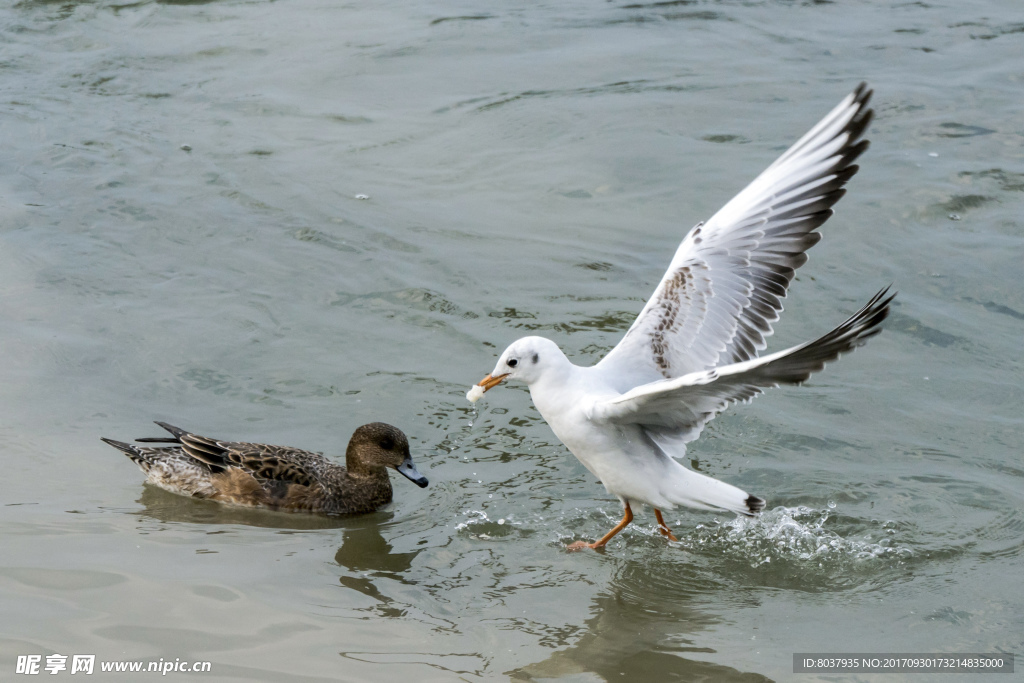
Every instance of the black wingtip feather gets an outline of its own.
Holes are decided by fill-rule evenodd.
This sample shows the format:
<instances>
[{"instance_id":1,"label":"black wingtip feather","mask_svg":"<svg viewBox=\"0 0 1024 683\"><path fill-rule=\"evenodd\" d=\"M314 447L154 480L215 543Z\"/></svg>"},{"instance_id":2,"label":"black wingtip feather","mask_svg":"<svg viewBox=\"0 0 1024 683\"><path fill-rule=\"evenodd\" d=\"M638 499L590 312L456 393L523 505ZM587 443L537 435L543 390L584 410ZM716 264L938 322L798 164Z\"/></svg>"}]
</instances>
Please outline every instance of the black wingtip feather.
<instances>
[{"instance_id":1,"label":"black wingtip feather","mask_svg":"<svg viewBox=\"0 0 1024 683\"><path fill-rule=\"evenodd\" d=\"M784 357L764 366L764 374L761 381L767 381L773 386L784 384L796 385L804 382L813 374L822 370L827 363L834 362L842 355L851 352L882 331L881 323L889 316L891 302L896 295L887 287L875 294L868 303L842 323L815 340L797 347Z\"/></svg>"},{"instance_id":2,"label":"black wingtip feather","mask_svg":"<svg viewBox=\"0 0 1024 683\"><path fill-rule=\"evenodd\" d=\"M854 101L864 108L869 102L873 94L873 89L871 89L866 81L862 81L853 91Z\"/></svg>"},{"instance_id":3,"label":"black wingtip feather","mask_svg":"<svg viewBox=\"0 0 1024 683\"><path fill-rule=\"evenodd\" d=\"M858 164L849 164L836 173L836 180L840 186L845 184L847 182L860 170Z\"/></svg>"},{"instance_id":4,"label":"black wingtip feather","mask_svg":"<svg viewBox=\"0 0 1024 683\"><path fill-rule=\"evenodd\" d=\"M866 151L870 146L870 141L866 139L862 139L856 143L846 148L843 153L843 165L850 165Z\"/></svg>"},{"instance_id":5,"label":"black wingtip feather","mask_svg":"<svg viewBox=\"0 0 1024 683\"><path fill-rule=\"evenodd\" d=\"M873 120L874 114L874 110L870 109L863 110L853 117L848 125L847 130L849 131L851 140L858 140ZM867 142L865 139L863 142Z\"/></svg>"}]
</instances>

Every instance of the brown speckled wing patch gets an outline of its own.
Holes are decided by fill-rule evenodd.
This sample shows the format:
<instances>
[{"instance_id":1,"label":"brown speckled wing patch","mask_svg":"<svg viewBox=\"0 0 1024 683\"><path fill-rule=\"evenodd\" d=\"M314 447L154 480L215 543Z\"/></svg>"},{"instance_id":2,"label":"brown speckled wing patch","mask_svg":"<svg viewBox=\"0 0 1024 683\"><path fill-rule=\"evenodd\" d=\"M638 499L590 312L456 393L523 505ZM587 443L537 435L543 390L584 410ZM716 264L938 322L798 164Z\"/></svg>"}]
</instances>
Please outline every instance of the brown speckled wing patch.
<instances>
[{"instance_id":1,"label":"brown speckled wing patch","mask_svg":"<svg viewBox=\"0 0 1024 683\"><path fill-rule=\"evenodd\" d=\"M692 298L691 294L687 289L687 284L691 279L689 266L683 266L666 278L661 289L657 294L658 302L655 315L658 321L650 335L651 339L651 348L654 360L662 374L667 378L671 377L671 362L668 356L669 345L665 337L676 330L677 320L682 306L688 305Z\"/></svg>"},{"instance_id":2,"label":"brown speckled wing patch","mask_svg":"<svg viewBox=\"0 0 1024 683\"><path fill-rule=\"evenodd\" d=\"M318 454L294 448L248 443L223 443L226 448L226 457L231 463L248 471L258 478L269 480L290 482L309 487L318 485L319 481L318 472L331 465L324 457Z\"/></svg>"},{"instance_id":3,"label":"brown speckled wing patch","mask_svg":"<svg viewBox=\"0 0 1024 683\"><path fill-rule=\"evenodd\" d=\"M652 357L660 373L666 378L678 376L678 355L689 348L702 325L706 314L708 297L706 271L701 264L688 264L680 267L667 275L655 295L653 305L648 314L647 324Z\"/></svg>"}]
</instances>

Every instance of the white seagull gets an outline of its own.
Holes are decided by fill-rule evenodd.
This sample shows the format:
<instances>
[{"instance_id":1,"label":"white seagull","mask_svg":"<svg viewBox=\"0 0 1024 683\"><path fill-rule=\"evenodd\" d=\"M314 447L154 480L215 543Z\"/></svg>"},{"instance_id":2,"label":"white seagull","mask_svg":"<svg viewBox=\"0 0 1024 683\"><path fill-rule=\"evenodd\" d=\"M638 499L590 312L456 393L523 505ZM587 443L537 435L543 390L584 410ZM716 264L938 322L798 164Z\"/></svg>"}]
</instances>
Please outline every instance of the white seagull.
<instances>
[{"instance_id":1,"label":"white seagull","mask_svg":"<svg viewBox=\"0 0 1024 683\"><path fill-rule=\"evenodd\" d=\"M592 368L573 365L554 342L534 335L517 340L502 353L493 371L466 394L472 402L505 379L526 382L538 410L561 441L623 503L624 518L596 543L575 542L568 549L600 548L633 520L632 504L653 506L661 534L675 540L660 511L680 505L707 510L727 510L751 517L764 508L765 501L734 486L686 468L673 458L685 454L685 444L697 438L706 424L732 403L749 401L766 387L799 383L879 332L893 296L884 288L850 318L818 339L760 358L796 269L807 261L806 251L821 238L816 230L833 214L831 207L846 193L842 186L858 171L854 162L869 145L861 137L873 114L867 105L872 92L862 83L781 157L706 222L696 225L684 238L657 289L619 344Z\"/></svg>"}]
</instances>

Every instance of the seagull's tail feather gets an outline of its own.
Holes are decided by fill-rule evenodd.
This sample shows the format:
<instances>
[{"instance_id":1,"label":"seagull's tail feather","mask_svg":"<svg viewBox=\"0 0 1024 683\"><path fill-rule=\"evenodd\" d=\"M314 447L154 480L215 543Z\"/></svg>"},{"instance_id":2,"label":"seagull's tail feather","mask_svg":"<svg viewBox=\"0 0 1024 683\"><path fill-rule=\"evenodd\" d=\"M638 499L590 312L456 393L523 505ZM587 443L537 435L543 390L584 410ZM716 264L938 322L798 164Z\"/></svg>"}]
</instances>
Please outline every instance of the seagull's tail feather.
<instances>
[{"instance_id":1,"label":"seagull's tail feather","mask_svg":"<svg viewBox=\"0 0 1024 683\"><path fill-rule=\"evenodd\" d=\"M765 500L750 494L737 487L692 470L677 463L678 468L670 477L666 477L661 492L665 499L676 505L705 510L725 510L746 516L754 516L765 507Z\"/></svg>"},{"instance_id":2,"label":"seagull's tail feather","mask_svg":"<svg viewBox=\"0 0 1024 683\"><path fill-rule=\"evenodd\" d=\"M670 509L676 505L703 510L724 510L747 516L754 516L765 507L764 499L750 494L737 487L686 467L670 456L660 440L653 435L645 428L644 432L648 442L658 453L661 466L655 478L659 483L659 497L665 502L658 504Z\"/></svg>"}]
</instances>

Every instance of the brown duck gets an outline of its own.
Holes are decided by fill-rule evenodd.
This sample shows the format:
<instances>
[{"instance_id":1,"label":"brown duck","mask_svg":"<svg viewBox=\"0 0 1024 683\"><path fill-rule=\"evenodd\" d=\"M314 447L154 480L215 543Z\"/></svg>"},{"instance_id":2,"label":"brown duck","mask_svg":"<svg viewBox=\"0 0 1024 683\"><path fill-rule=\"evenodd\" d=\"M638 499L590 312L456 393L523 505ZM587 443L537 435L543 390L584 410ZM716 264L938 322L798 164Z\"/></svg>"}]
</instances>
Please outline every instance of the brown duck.
<instances>
[{"instance_id":1,"label":"brown duck","mask_svg":"<svg viewBox=\"0 0 1024 683\"><path fill-rule=\"evenodd\" d=\"M174 493L237 505L289 511L335 514L351 514L372 512L392 501L392 488L386 467L392 467L419 486L426 487L429 480L418 472L411 458L407 436L396 427L380 422L363 425L354 432L347 447L345 467L334 464L321 454L294 448L253 443L222 441L200 436L158 421L173 437L136 439L140 442L175 443L167 447L143 447L104 438L105 442L127 454L147 475L148 482Z\"/></svg>"}]
</instances>

